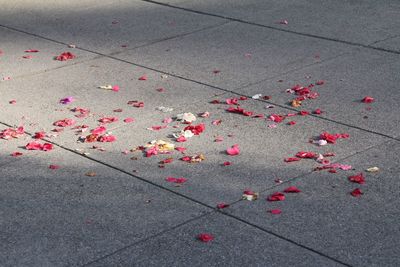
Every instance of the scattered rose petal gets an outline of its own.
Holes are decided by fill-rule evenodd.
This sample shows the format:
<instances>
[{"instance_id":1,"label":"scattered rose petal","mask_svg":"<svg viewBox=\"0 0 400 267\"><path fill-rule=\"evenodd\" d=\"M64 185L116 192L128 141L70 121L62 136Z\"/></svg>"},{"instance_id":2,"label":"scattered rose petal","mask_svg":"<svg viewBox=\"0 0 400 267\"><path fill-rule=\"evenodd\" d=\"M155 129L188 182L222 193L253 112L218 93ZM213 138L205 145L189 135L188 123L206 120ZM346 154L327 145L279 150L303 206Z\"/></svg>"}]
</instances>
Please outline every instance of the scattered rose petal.
<instances>
[{"instance_id":1,"label":"scattered rose petal","mask_svg":"<svg viewBox=\"0 0 400 267\"><path fill-rule=\"evenodd\" d=\"M313 111L313 113L318 115L322 114L322 113L321 109L317 109Z\"/></svg>"},{"instance_id":2,"label":"scattered rose petal","mask_svg":"<svg viewBox=\"0 0 400 267\"><path fill-rule=\"evenodd\" d=\"M360 184L364 184L365 182L365 178L362 173L360 173L358 174L353 176L349 176L348 179L352 182Z\"/></svg>"},{"instance_id":3,"label":"scattered rose petal","mask_svg":"<svg viewBox=\"0 0 400 267\"><path fill-rule=\"evenodd\" d=\"M296 123L296 121L290 121L289 120L288 125L295 125Z\"/></svg>"},{"instance_id":4,"label":"scattered rose petal","mask_svg":"<svg viewBox=\"0 0 400 267\"><path fill-rule=\"evenodd\" d=\"M59 103L64 104L69 104L73 102L74 100L75 99L71 96L64 98L59 101Z\"/></svg>"},{"instance_id":5,"label":"scattered rose petal","mask_svg":"<svg viewBox=\"0 0 400 267\"><path fill-rule=\"evenodd\" d=\"M269 210L268 212L275 215L280 214L283 212L279 209L271 209L273 210Z\"/></svg>"},{"instance_id":6,"label":"scattered rose petal","mask_svg":"<svg viewBox=\"0 0 400 267\"><path fill-rule=\"evenodd\" d=\"M14 152L10 154L12 155L10 156L15 157L21 156L24 154L20 152Z\"/></svg>"},{"instance_id":7,"label":"scattered rose petal","mask_svg":"<svg viewBox=\"0 0 400 267\"><path fill-rule=\"evenodd\" d=\"M230 205L223 202L218 204L217 205L218 210L219 209L223 209L229 207Z\"/></svg>"},{"instance_id":8,"label":"scattered rose petal","mask_svg":"<svg viewBox=\"0 0 400 267\"><path fill-rule=\"evenodd\" d=\"M117 92L121 89L120 88L118 85L114 85L111 90Z\"/></svg>"},{"instance_id":9,"label":"scattered rose petal","mask_svg":"<svg viewBox=\"0 0 400 267\"><path fill-rule=\"evenodd\" d=\"M171 177L167 177L165 180L168 182L176 183L178 184L182 184L186 182L187 180L187 179L182 177L178 178Z\"/></svg>"},{"instance_id":10,"label":"scattered rose petal","mask_svg":"<svg viewBox=\"0 0 400 267\"><path fill-rule=\"evenodd\" d=\"M28 150L36 150L49 151L53 149L53 145L49 143L46 143L42 144L38 142L34 141L29 143L24 147Z\"/></svg>"},{"instance_id":11,"label":"scattered rose petal","mask_svg":"<svg viewBox=\"0 0 400 267\"><path fill-rule=\"evenodd\" d=\"M232 163L228 161L227 161L222 164L225 166L230 166Z\"/></svg>"},{"instance_id":12,"label":"scattered rose petal","mask_svg":"<svg viewBox=\"0 0 400 267\"><path fill-rule=\"evenodd\" d=\"M367 96L363 98L362 102L366 103L370 103L374 102L374 98L370 96Z\"/></svg>"},{"instance_id":13,"label":"scattered rose petal","mask_svg":"<svg viewBox=\"0 0 400 267\"><path fill-rule=\"evenodd\" d=\"M147 80L148 79L146 75L144 75L140 77L139 76L138 80L143 81Z\"/></svg>"},{"instance_id":14,"label":"scattered rose petal","mask_svg":"<svg viewBox=\"0 0 400 267\"><path fill-rule=\"evenodd\" d=\"M212 121L212 124L215 125L220 125L222 121L223 120L220 119Z\"/></svg>"},{"instance_id":15,"label":"scattered rose petal","mask_svg":"<svg viewBox=\"0 0 400 267\"><path fill-rule=\"evenodd\" d=\"M285 193L299 193L302 191L300 190L296 187L295 186L291 186L283 190Z\"/></svg>"},{"instance_id":16,"label":"scattered rose petal","mask_svg":"<svg viewBox=\"0 0 400 267\"><path fill-rule=\"evenodd\" d=\"M183 136L181 136L177 138L176 141L179 142L185 142L188 140Z\"/></svg>"},{"instance_id":17,"label":"scattered rose petal","mask_svg":"<svg viewBox=\"0 0 400 267\"><path fill-rule=\"evenodd\" d=\"M70 60L75 58L76 56L70 52L65 52L61 54L55 58L56 60L61 61L65 61Z\"/></svg>"},{"instance_id":18,"label":"scattered rose petal","mask_svg":"<svg viewBox=\"0 0 400 267\"><path fill-rule=\"evenodd\" d=\"M134 118L128 117L129 118L125 118L123 121L126 123L131 123L135 121Z\"/></svg>"},{"instance_id":19,"label":"scattered rose petal","mask_svg":"<svg viewBox=\"0 0 400 267\"><path fill-rule=\"evenodd\" d=\"M49 169L51 169L55 170L60 168L60 166L59 165L55 165L51 164L53 165L49 165Z\"/></svg>"},{"instance_id":20,"label":"scattered rose petal","mask_svg":"<svg viewBox=\"0 0 400 267\"><path fill-rule=\"evenodd\" d=\"M11 100L10 99L9 104L16 104L16 100Z\"/></svg>"},{"instance_id":21,"label":"scattered rose petal","mask_svg":"<svg viewBox=\"0 0 400 267\"><path fill-rule=\"evenodd\" d=\"M364 193L360 190L362 189L357 188L353 190L350 194L354 197L359 197Z\"/></svg>"},{"instance_id":22,"label":"scattered rose petal","mask_svg":"<svg viewBox=\"0 0 400 267\"><path fill-rule=\"evenodd\" d=\"M39 50L33 49L28 49L30 50L26 50L23 52L30 53L35 53L39 52Z\"/></svg>"},{"instance_id":23,"label":"scattered rose petal","mask_svg":"<svg viewBox=\"0 0 400 267\"><path fill-rule=\"evenodd\" d=\"M281 201L285 200L285 195L283 193L279 192L276 192L267 197L267 200L270 201Z\"/></svg>"},{"instance_id":24,"label":"scattered rose petal","mask_svg":"<svg viewBox=\"0 0 400 267\"><path fill-rule=\"evenodd\" d=\"M71 125L75 124L75 120L66 118L66 119L59 120L53 123L54 126L63 127L71 126Z\"/></svg>"},{"instance_id":25,"label":"scattered rose petal","mask_svg":"<svg viewBox=\"0 0 400 267\"><path fill-rule=\"evenodd\" d=\"M197 238L199 240L206 243L212 241L214 238L215 237L210 234L204 233L202 233L198 235Z\"/></svg>"},{"instance_id":26,"label":"scattered rose petal","mask_svg":"<svg viewBox=\"0 0 400 267\"><path fill-rule=\"evenodd\" d=\"M288 157L290 158L285 158L284 161L288 163L291 162L299 161L302 159L295 157Z\"/></svg>"},{"instance_id":27,"label":"scattered rose petal","mask_svg":"<svg viewBox=\"0 0 400 267\"><path fill-rule=\"evenodd\" d=\"M228 155L232 156L239 155L240 151L238 144L234 144L232 147L227 149L226 152Z\"/></svg>"}]
</instances>

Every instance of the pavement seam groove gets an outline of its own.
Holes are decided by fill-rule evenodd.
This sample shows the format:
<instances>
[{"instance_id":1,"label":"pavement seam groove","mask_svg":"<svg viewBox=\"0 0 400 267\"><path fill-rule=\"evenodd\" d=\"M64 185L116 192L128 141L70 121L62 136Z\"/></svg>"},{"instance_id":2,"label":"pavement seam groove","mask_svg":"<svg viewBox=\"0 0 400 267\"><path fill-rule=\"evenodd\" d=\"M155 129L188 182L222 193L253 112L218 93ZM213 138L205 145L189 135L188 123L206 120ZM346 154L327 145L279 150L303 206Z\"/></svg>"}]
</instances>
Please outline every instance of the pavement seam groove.
<instances>
[{"instance_id":1,"label":"pavement seam groove","mask_svg":"<svg viewBox=\"0 0 400 267\"><path fill-rule=\"evenodd\" d=\"M241 19L235 18L228 16L220 15L191 9L172 5L151 0L141 0L141 1L171 8L176 9L182 10L193 13L210 16L233 21L250 25L266 28L277 31L289 33L302 36L318 39L330 41L364 48L369 49L376 50L388 53L396 54L400 55L400 51L382 48L372 46L368 44L367 45L359 43L343 40L311 34L302 32L298 32L293 30L284 29L276 27L248 21Z\"/></svg>"},{"instance_id":2,"label":"pavement seam groove","mask_svg":"<svg viewBox=\"0 0 400 267\"><path fill-rule=\"evenodd\" d=\"M93 260L83 264L82 267L87 266L89 266L93 264L101 261L112 256L117 254L138 244L141 243L149 241L149 240L165 234L185 225L195 221L203 218L204 217L208 216L213 213L215 213L215 211L211 211L190 219L176 225L157 233L145 238L141 239L116 250L110 253Z\"/></svg>"},{"instance_id":3,"label":"pavement seam groove","mask_svg":"<svg viewBox=\"0 0 400 267\"><path fill-rule=\"evenodd\" d=\"M335 56L330 57L317 62L312 63L302 66L280 73L271 77L270 77L254 82L232 89L232 91L240 90L268 81L278 78L285 75L291 74L291 73L312 67L337 59L343 56L347 55L352 52L348 51L350 52L344 52L339 54Z\"/></svg>"},{"instance_id":4,"label":"pavement seam groove","mask_svg":"<svg viewBox=\"0 0 400 267\"><path fill-rule=\"evenodd\" d=\"M75 48L80 50L99 55L111 59L129 64L149 70L168 75L173 77L205 86L218 90L241 96L251 97L251 96L239 93L232 90L227 89L212 85L199 81L194 80L190 78L187 78L177 74L169 73L170 72L160 70L140 64L132 62L109 55L102 53L79 47ZM371 130L366 129L353 125L331 119L313 114L308 115L320 119L332 122L337 124L356 129L381 136L386 137L400 142L400 138L395 137L378 132ZM256 99L256 101L260 101L280 107L289 110L297 112L299 110L284 105L261 99ZM46 37L43 37L39 35L33 34L23 31L6 26L0 25L0 27L3 27L22 32L26 34L31 35L51 41L64 44L64 43L50 39ZM140 0L143 1L148 1L146 0Z\"/></svg>"}]
</instances>

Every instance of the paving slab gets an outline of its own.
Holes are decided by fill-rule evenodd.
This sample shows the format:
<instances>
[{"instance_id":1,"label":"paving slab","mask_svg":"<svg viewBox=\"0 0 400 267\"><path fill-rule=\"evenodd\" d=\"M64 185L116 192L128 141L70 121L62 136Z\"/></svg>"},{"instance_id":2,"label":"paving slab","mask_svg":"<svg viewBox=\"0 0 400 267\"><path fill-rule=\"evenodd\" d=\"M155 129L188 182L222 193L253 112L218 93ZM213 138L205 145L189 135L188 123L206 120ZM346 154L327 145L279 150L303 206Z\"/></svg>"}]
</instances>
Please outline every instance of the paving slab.
<instances>
[{"instance_id":1,"label":"paving slab","mask_svg":"<svg viewBox=\"0 0 400 267\"><path fill-rule=\"evenodd\" d=\"M259 191L276 184L275 180L279 178L285 181L309 173L316 167L320 165L314 160L304 160L300 162L288 163L284 162L284 158L293 157L298 151L312 151L322 153L333 152L336 156L330 160L346 163L344 159L353 154L384 142L387 138L309 116L299 116L290 118L298 123L292 126L282 123L275 128L268 128L272 123L260 118L253 118L226 112L228 105L201 102L177 108L169 114L152 112L152 116L139 119L134 123L113 129L109 126L113 135L117 136L117 141L110 143L83 143L77 142L78 137L71 134L67 135L68 130L61 136L52 140L57 143L81 153L89 153L88 156L126 171L212 206L223 201L229 203L240 199L244 190L248 189ZM210 117L206 119L200 118L195 123L205 123L206 131L199 136L195 136L183 143L177 143L175 138L171 138L171 134L178 132L187 125L172 123L166 128L156 131L146 129L155 126L163 126L162 120L168 116L173 117L180 113L187 112L198 114L206 111L210 112ZM185 155L181 153L177 151L169 155L159 155L147 158L142 151L131 151L153 140L161 139L186 148ZM324 131L332 133L350 133L350 139L339 140L337 144L323 147L319 147L308 142ZM242 107L253 112L267 116L274 113L279 114L286 114L288 110L276 108L266 110L262 102L252 100L242 101ZM204 153L205 161L191 164L180 160L184 155L193 156ZM189 179L184 185L178 187L164 180L169 176ZM239 144L242 153L237 156L228 156L225 150L235 144ZM159 162L171 156L174 160L171 164L165 164L164 168L159 168ZM220 142L215 142L216 136L222 136L224 140ZM221 120L221 125L213 125L212 121ZM232 162L231 166L224 166L223 162ZM218 97L222 102L228 96Z\"/></svg>"},{"instance_id":2,"label":"paving slab","mask_svg":"<svg viewBox=\"0 0 400 267\"><path fill-rule=\"evenodd\" d=\"M233 22L220 27L200 32L179 38L162 42L116 55L116 57L143 65L198 81L227 89L232 89L285 72L319 62L328 58L332 58L351 51L347 46L323 40L313 39L288 33L279 32L264 28L240 23Z\"/></svg>"},{"instance_id":3,"label":"paving slab","mask_svg":"<svg viewBox=\"0 0 400 267\"><path fill-rule=\"evenodd\" d=\"M400 233L397 221L400 214L398 193L399 187L399 156L400 146L397 140L389 142L353 156L345 161L352 166L353 170L343 173L316 172L312 174L269 190L263 193L259 201L253 202L239 202L226 211L258 226L317 250L332 257L340 259L351 266L399 266L399 259L397 251ZM296 194L286 194L286 200L279 202L267 202L265 197L276 191L281 191L291 185L295 186L303 192ZM347 177L358 173L363 171L367 183L361 184L351 183ZM360 188L364 194L359 197L353 197L350 193L356 188ZM376 173L366 173L365 169L376 166L381 170ZM276 216L267 212L272 209L281 209L282 213Z\"/></svg>"},{"instance_id":4,"label":"paving slab","mask_svg":"<svg viewBox=\"0 0 400 267\"><path fill-rule=\"evenodd\" d=\"M132 1L128 0L118 1L74 1L66 3L59 3L60 1L53 1L45 4L41 1L34 1L27 3L23 1L16 1L3 3L0 13L0 24L15 28L62 42L102 53L109 53L121 51L175 36L188 33L208 27L224 23L225 19L214 18L207 16L193 14L160 6L153 5L140 1Z\"/></svg>"},{"instance_id":5,"label":"paving slab","mask_svg":"<svg viewBox=\"0 0 400 267\"><path fill-rule=\"evenodd\" d=\"M394 137L398 136L400 122L399 111L400 92L398 86L400 79L397 74L400 69L400 56L389 53L361 49L334 59L287 74L283 75L237 90L238 93L252 96L259 93L271 96L271 102L290 107L290 102L298 96L286 93L286 89L291 88L296 85L307 86L321 80L326 83L321 86L316 86L311 89L321 95L316 99L302 101L302 106L296 109L313 111L320 108L323 112L320 116L343 123ZM372 96L376 102L369 104L361 103L364 96Z\"/></svg>"},{"instance_id":6,"label":"paving slab","mask_svg":"<svg viewBox=\"0 0 400 267\"><path fill-rule=\"evenodd\" d=\"M0 49L0 83L5 82L9 82L8 77L12 80L22 76L26 76L35 73L40 73L52 69L61 68L72 64L76 64L83 61L87 61L95 57L97 55L75 49L71 49L64 45L52 42L26 34L14 31L0 27L0 34L1 38ZM74 54L76 58L70 61L63 61L63 62L55 60L55 57L64 52L68 52L68 51ZM39 50L39 52L33 53L26 53L27 50ZM32 57L30 58L22 58L25 57Z\"/></svg>"},{"instance_id":7,"label":"paving slab","mask_svg":"<svg viewBox=\"0 0 400 267\"><path fill-rule=\"evenodd\" d=\"M57 147L50 151L24 151L24 155L14 158L14 162L1 166L0 180L2 185L0 191L1 206L0 211L1 221L0 266L77 266L105 255L132 243L149 237L207 212L204 207L127 175ZM26 140L16 139L11 141L0 140L2 149L1 158L8 157L3 150L3 143L10 142L20 145L25 144ZM54 170L49 168L49 164L57 164L61 168Z\"/></svg>"},{"instance_id":8,"label":"paving slab","mask_svg":"<svg viewBox=\"0 0 400 267\"><path fill-rule=\"evenodd\" d=\"M219 1L213 0L199 1L177 0L156 0L156 2L162 3L217 15L229 17L268 26L301 33L319 36L327 38L349 42L359 43L365 45L399 34L399 30L396 23L400 18L400 6L398 1L392 0L387 0L378 2L370 0L366 1L347 1L340 4L333 0L323 1L325 2L304 0L294 2L277 0L269 1L256 0L244 1L237 0ZM280 22L286 20L288 24L281 24Z\"/></svg>"},{"instance_id":9,"label":"paving slab","mask_svg":"<svg viewBox=\"0 0 400 267\"><path fill-rule=\"evenodd\" d=\"M219 214L212 214L142 243L138 243L116 254L87 265L91 266L208 266L217 266L222 265L226 266L239 265L264 266L342 266L341 264L303 248L299 247L233 219ZM216 238L208 243L201 242L195 238L201 233L210 233Z\"/></svg>"}]
</instances>

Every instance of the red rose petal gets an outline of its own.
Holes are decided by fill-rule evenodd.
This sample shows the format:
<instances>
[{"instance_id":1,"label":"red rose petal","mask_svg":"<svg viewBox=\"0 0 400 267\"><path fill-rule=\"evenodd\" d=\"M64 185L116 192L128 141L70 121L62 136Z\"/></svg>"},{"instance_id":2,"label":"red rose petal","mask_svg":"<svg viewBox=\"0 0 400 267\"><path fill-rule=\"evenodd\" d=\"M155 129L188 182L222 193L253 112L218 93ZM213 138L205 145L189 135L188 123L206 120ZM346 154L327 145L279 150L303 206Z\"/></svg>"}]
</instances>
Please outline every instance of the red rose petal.
<instances>
[{"instance_id":1,"label":"red rose petal","mask_svg":"<svg viewBox=\"0 0 400 267\"><path fill-rule=\"evenodd\" d=\"M274 209L267 211L272 214L280 214L283 212L279 209Z\"/></svg>"},{"instance_id":2,"label":"red rose petal","mask_svg":"<svg viewBox=\"0 0 400 267\"><path fill-rule=\"evenodd\" d=\"M300 190L296 187L295 186L291 186L283 190L285 193L299 193L302 191Z\"/></svg>"},{"instance_id":3,"label":"red rose petal","mask_svg":"<svg viewBox=\"0 0 400 267\"><path fill-rule=\"evenodd\" d=\"M198 235L197 238L199 240L206 243L212 241L214 238L215 237L210 234L204 233L202 233Z\"/></svg>"},{"instance_id":4,"label":"red rose petal","mask_svg":"<svg viewBox=\"0 0 400 267\"><path fill-rule=\"evenodd\" d=\"M359 197L364 193L360 190L362 189L357 188L353 190L350 194L354 197Z\"/></svg>"},{"instance_id":5,"label":"red rose petal","mask_svg":"<svg viewBox=\"0 0 400 267\"><path fill-rule=\"evenodd\" d=\"M360 184L364 184L365 182L365 178L362 173L360 173L358 174L353 176L349 176L348 179L352 182Z\"/></svg>"},{"instance_id":6,"label":"red rose petal","mask_svg":"<svg viewBox=\"0 0 400 267\"><path fill-rule=\"evenodd\" d=\"M281 201L285 200L285 195L283 193L279 192L276 192L267 197L267 200L270 201Z\"/></svg>"},{"instance_id":7,"label":"red rose petal","mask_svg":"<svg viewBox=\"0 0 400 267\"><path fill-rule=\"evenodd\" d=\"M370 96L365 96L362 100L362 102L366 103L370 103L374 102L374 98Z\"/></svg>"},{"instance_id":8,"label":"red rose petal","mask_svg":"<svg viewBox=\"0 0 400 267\"><path fill-rule=\"evenodd\" d=\"M233 147L227 149L226 152L228 155L232 156L239 155L240 151L239 146L236 144L232 146Z\"/></svg>"},{"instance_id":9,"label":"red rose petal","mask_svg":"<svg viewBox=\"0 0 400 267\"><path fill-rule=\"evenodd\" d=\"M134 122L134 118L128 117L129 118L125 118L123 121L126 123L130 123Z\"/></svg>"},{"instance_id":10,"label":"red rose petal","mask_svg":"<svg viewBox=\"0 0 400 267\"><path fill-rule=\"evenodd\" d=\"M144 75L140 77L139 76L138 80L143 81L147 80L147 76L145 75Z\"/></svg>"},{"instance_id":11,"label":"red rose petal","mask_svg":"<svg viewBox=\"0 0 400 267\"><path fill-rule=\"evenodd\" d=\"M60 168L60 166L58 165L49 165L49 169L51 169L55 170Z\"/></svg>"},{"instance_id":12,"label":"red rose petal","mask_svg":"<svg viewBox=\"0 0 400 267\"><path fill-rule=\"evenodd\" d=\"M218 210L219 209L223 209L229 207L230 205L223 202L218 204L217 205Z\"/></svg>"}]
</instances>

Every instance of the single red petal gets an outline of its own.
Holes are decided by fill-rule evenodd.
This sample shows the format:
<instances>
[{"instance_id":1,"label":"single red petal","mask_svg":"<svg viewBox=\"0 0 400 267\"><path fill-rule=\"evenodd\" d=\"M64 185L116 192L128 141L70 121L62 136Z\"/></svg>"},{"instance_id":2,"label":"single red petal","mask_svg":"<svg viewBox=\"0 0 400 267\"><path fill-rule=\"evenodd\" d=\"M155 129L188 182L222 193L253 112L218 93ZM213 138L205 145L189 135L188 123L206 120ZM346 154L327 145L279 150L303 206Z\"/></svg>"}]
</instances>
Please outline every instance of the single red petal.
<instances>
[{"instance_id":1,"label":"single red petal","mask_svg":"<svg viewBox=\"0 0 400 267\"><path fill-rule=\"evenodd\" d=\"M322 113L321 109L317 109L313 111L313 113L318 115L321 114L322 114Z\"/></svg>"},{"instance_id":2,"label":"single red petal","mask_svg":"<svg viewBox=\"0 0 400 267\"><path fill-rule=\"evenodd\" d=\"M362 101L362 102L366 103L370 103L374 102L374 98L370 96L365 96Z\"/></svg>"},{"instance_id":3,"label":"single red petal","mask_svg":"<svg viewBox=\"0 0 400 267\"><path fill-rule=\"evenodd\" d=\"M201 241L206 243L212 241L214 238L215 237L210 234L204 233L202 233L198 235L197 238Z\"/></svg>"},{"instance_id":4,"label":"single red petal","mask_svg":"<svg viewBox=\"0 0 400 267\"><path fill-rule=\"evenodd\" d=\"M302 159L299 158L292 157L288 158L285 158L284 161L288 163L291 162L299 161Z\"/></svg>"},{"instance_id":5,"label":"single red petal","mask_svg":"<svg viewBox=\"0 0 400 267\"><path fill-rule=\"evenodd\" d=\"M39 52L39 50L33 49L28 49L30 50L26 50L23 52L30 53L35 53Z\"/></svg>"},{"instance_id":6,"label":"single red petal","mask_svg":"<svg viewBox=\"0 0 400 267\"><path fill-rule=\"evenodd\" d=\"M11 100L10 99L9 104L16 104L16 100Z\"/></svg>"},{"instance_id":7,"label":"single red petal","mask_svg":"<svg viewBox=\"0 0 400 267\"><path fill-rule=\"evenodd\" d=\"M292 121L288 122L288 125L295 125L296 123L296 121Z\"/></svg>"},{"instance_id":8,"label":"single red petal","mask_svg":"<svg viewBox=\"0 0 400 267\"><path fill-rule=\"evenodd\" d=\"M324 80L320 80L316 82L316 85L322 85L326 82Z\"/></svg>"},{"instance_id":9,"label":"single red petal","mask_svg":"<svg viewBox=\"0 0 400 267\"><path fill-rule=\"evenodd\" d=\"M228 166L232 164L231 162L227 161L223 163L224 166Z\"/></svg>"},{"instance_id":10,"label":"single red petal","mask_svg":"<svg viewBox=\"0 0 400 267\"><path fill-rule=\"evenodd\" d=\"M348 179L352 182L360 184L364 184L365 182L365 176L364 178L363 173L359 173L359 174L353 176L349 176Z\"/></svg>"},{"instance_id":11,"label":"single red petal","mask_svg":"<svg viewBox=\"0 0 400 267\"><path fill-rule=\"evenodd\" d=\"M299 158L316 158L317 156L317 154L313 152L309 152L301 151L297 153L296 154L295 156Z\"/></svg>"},{"instance_id":12,"label":"single red petal","mask_svg":"<svg viewBox=\"0 0 400 267\"><path fill-rule=\"evenodd\" d=\"M279 192L276 192L267 197L267 200L270 201L281 201L285 200L285 195L283 193Z\"/></svg>"},{"instance_id":13,"label":"single red petal","mask_svg":"<svg viewBox=\"0 0 400 267\"><path fill-rule=\"evenodd\" d=\"M230 205L223 202L218 204L217 205L218 210L219 209L223 209L229 207Z\"/></svg>"},{"instance_id":14,"label":"single red petal","mask_svg":"<svg viewBox=\"0 0 400 267\"><path fill-rule=\"evenodd\" d=\"M304 116L311 114L307 111L301 111L300 110L299 115Z\"/></svg>"},{"instance_id":15,"label":"single red petal","mask_svg":"<svg viewBox=\"0 0 400 267\"><path fill-rule=\"evenodd\" d=\"M147 80L147 76L145 75L144 75L140 77L139 76L138 80L143 81Z\"/></svg>"},{"instance_id":16,"label":"single red petal","mask_svg":"<svg viewBox=\"0 0 400 267\"><path fill-rule=\"evenodd\" d=\"M49 151L53 149L53 145L49 143L44 143L42 147L42 150L45 151Z\"/></svg>"},{"instance_id":17,"label":"single red petal","mask_svg":"<svg viewBox=\"0 0 400 267\"><path fill-rule=\"evenodd\" d=\"M112 87L112 91L118 92L120 89L121 88L117 85L115 85Z\"/></svg>"},{"instance_id":18,"label":"single red petal","mask_svg":"<svg viewBox=\"0 0 400 267\"><path fill-rule=\"evenodd\" d=\"M58 165L49 165L49 169L51 169L55 170L60 168L60 166Z\"/></svg>"},{"instance_id":19,"label":"single red petal","mask_svg":"<svg viewBox=\"0 0 400 267\"><path fill-rule=\"evenodd\" d=\"M106 127L102 126L96 128L92 130L91 129L91 133L95 135L101 135L105 133L106 131Z\"/></svg>"},{"instance_id":20,"label":"single red petal","mask_svg":"<svg viewBox=\"0 0 400 267\"><path fill-rule=\"evenodd\" d=\"M14 157L22 156L24 154L20 152L14 152L10 155Z\"/></svg>"},{"instance_id":21,"label":"single red petal","mask_svg":"<svg viewBox=\"0 0 400 267\"><path fill-rule=\"evenodd\" d=\"M186 149L187 148L181 147L175 147L175 151L176 150L183 153Z\"/></svg>"},{"instance_id":22,"label":"single red petal","mask_svg":"<svg viewBox=\"0 0 400 267\"><path fill-rule=\"evenodd\" d=\"M239 146L236 144L232 146L233 147L227 149L226 152L228 155L232 156L239 155L240 151Z\"/></svg>"},{"instance_id":23,"label":"single red petal","mask_svg":"<svg viewBox=\"0 0 400 267\"><path fill-rule=\"evenodd\" d=\"M267 211L270 212L272 214L280 214L283 212L279 209L274 209Z\"/></svg>"},{"instance_id":24,"label":"single red petal","mask_svg":"<svg viewBox=\"0 0 400 267\"><path fill-rule=\"evenodd\" d=\"M36 132L34 136L32 137L35 139L41 139L45 137L46 135L46 133L44 132Z\"/></svg>"},{"instance_id":25,"label":"single red petal","mask_svg":"<svg viewBox=\"0 0 400 267\"><path fill-rule=\"evenodd\" d=\"M76 57L75 55L69 52L65 52L61 54L55 58L56 60L61 61L65 61L73 59Z\"/></svg>"},{"instance_id":26,"label":"single red petal","mask_svg":"<svg viewBox=\"0 0 400 267\"><path fill-rule=\"evenodd\" d=\"M183 136L181 136L177 138L176 141L179 142L185 142L188 140Z\"/></svg>"},{"instance_id":27,"label":"single red petal","mask_svg":"<svg viewBox=\"0 0 400 267\"><path fill-rule=\"evenodd\" d=\"M115 136L111 135L102 135L104 136L100 136L97 140L97 141L102 142L113 142L117 140L117 138Z\"/></svg>"},{"instance_id":28,"label":"single red petal","mask_svg":"<svg viewBox=\"0 0 400 267\"><path fill-rule=\"evenodd\" d=\"M129 117L127 119L126 117L123 121L126 123L129 123L134 122L134 118Z\"/></svg>"},{"instance_id":29,"label":"single red petal","mask_svg":"<svg viewBox=\"0 0 400 267\"><path fill-rule=\"evenodd\" d=\"M299 193L302 191L300 190L296 187L295 186L291 186L285 189L284 190L285 193Z\"/></svg>"},{"instance_id":30,"label":"single red petal","mask_svg":"<svg viewBox=\"0 0 400 267\"><path fill-rule=\"evenodd\" d=\"M357 188L353 190L350 194L355 197L359 197L364 193L360 190L362 189Z\"/></svg>"}]
</instances>

